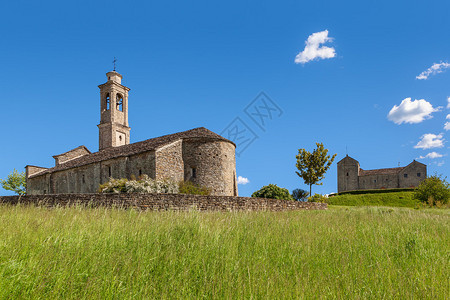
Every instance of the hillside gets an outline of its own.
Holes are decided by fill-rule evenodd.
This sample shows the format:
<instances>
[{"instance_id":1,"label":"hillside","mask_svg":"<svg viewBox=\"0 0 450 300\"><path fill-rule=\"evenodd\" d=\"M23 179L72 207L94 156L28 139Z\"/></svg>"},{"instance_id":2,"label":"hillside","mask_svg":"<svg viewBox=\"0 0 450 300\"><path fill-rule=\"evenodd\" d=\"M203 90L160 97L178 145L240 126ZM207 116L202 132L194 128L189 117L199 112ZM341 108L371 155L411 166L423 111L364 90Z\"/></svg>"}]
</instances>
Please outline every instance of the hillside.
<instances>
[{"instance_id":1,"label":"hillside","mask_svg":"<svg viewBox=\"0 0 450 300\"><path fill-rule=\"evenodd\" d=\"M375 193L355 194L347 194L339 195L328 198L327 203L332 205L353 206L381 206L404 207L408 207L413 208L417 207L420 201L413 199L413 191L403 191L401 192Z\"/></svg>"}]
</instances>

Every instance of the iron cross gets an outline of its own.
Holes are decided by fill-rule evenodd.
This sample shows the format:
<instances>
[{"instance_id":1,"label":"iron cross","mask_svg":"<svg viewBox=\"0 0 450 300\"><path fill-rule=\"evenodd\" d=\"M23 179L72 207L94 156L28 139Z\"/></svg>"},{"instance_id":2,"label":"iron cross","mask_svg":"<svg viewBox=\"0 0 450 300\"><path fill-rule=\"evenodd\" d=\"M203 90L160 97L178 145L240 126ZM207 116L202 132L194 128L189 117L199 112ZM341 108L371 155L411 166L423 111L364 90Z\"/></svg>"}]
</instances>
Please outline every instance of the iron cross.
<instances>
[{"instance_id":1,"label":"iron cross","mask_svg":"<svg viewBox=\"0 0 450 300\"><path fill-rule=\"evenodd\" d=\"M115 56L113 62L114 67L113 71L116 71L116 64L117 60Z\"/></svg>"}]
</instances>

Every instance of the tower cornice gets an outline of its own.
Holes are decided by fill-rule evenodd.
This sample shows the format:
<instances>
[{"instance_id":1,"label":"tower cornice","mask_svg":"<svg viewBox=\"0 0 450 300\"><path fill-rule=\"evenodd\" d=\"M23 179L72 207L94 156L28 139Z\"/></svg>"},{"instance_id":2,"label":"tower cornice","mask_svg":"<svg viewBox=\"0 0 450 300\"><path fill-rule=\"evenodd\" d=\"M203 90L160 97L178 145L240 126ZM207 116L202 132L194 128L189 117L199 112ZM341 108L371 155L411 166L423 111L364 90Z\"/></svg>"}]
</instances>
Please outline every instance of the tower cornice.
<instances>
[{"instance_id":1,"label":"tower cornice","mask_svg":"<svg viewBox=\"0 0 450 300\"><path fill-rule=\"evenodd\" d=\"M111 86L115 86L116 87L125 89L127 92L131 89L123 85L113 81L109 81L105 83L97 86L99 87L97 88L101 89L105 87Z\"/></svg>"}]
</instances>

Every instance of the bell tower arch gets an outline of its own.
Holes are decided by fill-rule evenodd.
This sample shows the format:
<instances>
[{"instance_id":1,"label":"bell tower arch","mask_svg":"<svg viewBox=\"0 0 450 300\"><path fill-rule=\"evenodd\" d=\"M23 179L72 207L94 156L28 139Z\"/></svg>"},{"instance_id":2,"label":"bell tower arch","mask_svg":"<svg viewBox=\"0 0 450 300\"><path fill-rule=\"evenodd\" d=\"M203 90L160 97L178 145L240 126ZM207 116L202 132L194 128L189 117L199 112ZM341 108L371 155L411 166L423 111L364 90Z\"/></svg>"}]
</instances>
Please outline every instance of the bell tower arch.
<instances>
[{"instance_id":1,"label":"bell tower arch","mask_svg":"<svg viewBox=\"0 0 450 300\"><path fill-rule=\"evenodd\" d=\"M130 89L121 84L122 75L114 71L106 73L107 78L107 82L98 86L100 90L100 124L98 125L99 131L99 151L107 148L120 146L130 144L130 128L128 122L128 93Z\"/></svg>"}]
</instances>

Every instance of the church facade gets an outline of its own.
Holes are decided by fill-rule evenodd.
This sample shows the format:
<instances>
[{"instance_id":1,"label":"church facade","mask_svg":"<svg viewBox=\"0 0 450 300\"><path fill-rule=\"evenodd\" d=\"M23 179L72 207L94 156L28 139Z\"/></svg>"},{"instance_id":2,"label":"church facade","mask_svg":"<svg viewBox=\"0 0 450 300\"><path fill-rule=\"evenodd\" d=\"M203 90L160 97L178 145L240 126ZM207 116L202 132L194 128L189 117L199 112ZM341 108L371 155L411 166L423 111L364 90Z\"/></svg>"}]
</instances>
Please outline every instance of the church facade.
<instances>
[{"instance_id":1,"label":"church facade","mask_svg":"<svg viewBox=\"0 0 450 300\"><path fill-rule=\"evenodd\" d=\"M55 166L50 168L26 165L27 194L96 193L100 185L112 178L125 178L138 177L145 174L154 179L171 179L177 181L191 181L210 189L212 195L229 196L237 196L235 152L236 145L232 142L213 132L203 127L158 137L135 143L130 144L130 129L128 121L128 93L130 89L121 84L122 75L114 71L107 73L107 82L99 85L100 91L99 151L92 153L85 146L81 146L59 155L52 156L55 160Z\"/></svg>"},{"instance_id":2,"label":"church facade","mask_svg":"<svg viewBox=\"0 0 450 300\"><path fill-rule=\"evenodd\" d=\"M406 166L402 167L381 169L367 170L360 168L359 162L347 155L347 156L337 163L338 181L338 192L358 190L383 189L400 188L413 188L418 186L427 176L427 166L415 160Z\"/></svg>"}]
</instances>

